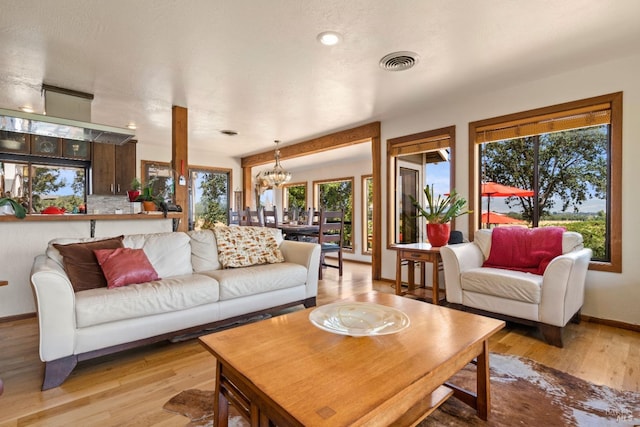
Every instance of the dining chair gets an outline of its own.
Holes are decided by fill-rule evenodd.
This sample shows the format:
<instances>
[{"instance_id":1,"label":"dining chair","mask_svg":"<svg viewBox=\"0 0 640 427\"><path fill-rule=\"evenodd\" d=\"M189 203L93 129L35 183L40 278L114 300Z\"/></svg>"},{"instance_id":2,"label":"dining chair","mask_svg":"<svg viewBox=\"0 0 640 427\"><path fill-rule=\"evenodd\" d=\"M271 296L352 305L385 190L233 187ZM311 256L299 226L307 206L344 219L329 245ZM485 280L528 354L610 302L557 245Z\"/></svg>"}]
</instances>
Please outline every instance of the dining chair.
<instances>
[{"instance_id":1,"label":"dining chair","mask_svg":"<svg viewBox=\"0 0 640 427\"><path fill-rule=\"evenodd\" d=\"M343 256L342 252L344 229L344 211L328 211L320 210L318 223L319 227L317 235L317 241L321 246L321 256L319 270L319 279L323 279L323 267L337 268L341 277L343 273ZM337 253L337 265L327 263L325 255L328 253Z\"/></svg>"},{"instance_id":2,"label":"dining chair","mask_svg":"<svg viewBox=\"0 0 640 427\"><path fill-rule=\"evenodd\" d=\"M252 210L248 207L246 210L246 224L244 225L253 226L260 226L260 227L264 226L264 223L261 215L259 210Z\"/></svg>"},{"instance_id":3,"label":"dining chair","mask_svg":"<svg viewBox=\"0 0 640 427\"><path fill-rule=\"evenodd\" d=\"M234 211L231 209L229 209L229 225L247 225L245 224L244 223L244 212L238 211Z\"/></svg>"},{"instance_id":4,"label":"dining chair","mask_svg":"<svg viewBox=\"0 0 640 427\"><path fill-rule=\"evenodd\" d=\"M268 210L263 206L262 215L262 219L264 226L274 228L278 228L279 222L278 223L277 207L273 205L273 209Z\"/></svg>"}]
</instances>

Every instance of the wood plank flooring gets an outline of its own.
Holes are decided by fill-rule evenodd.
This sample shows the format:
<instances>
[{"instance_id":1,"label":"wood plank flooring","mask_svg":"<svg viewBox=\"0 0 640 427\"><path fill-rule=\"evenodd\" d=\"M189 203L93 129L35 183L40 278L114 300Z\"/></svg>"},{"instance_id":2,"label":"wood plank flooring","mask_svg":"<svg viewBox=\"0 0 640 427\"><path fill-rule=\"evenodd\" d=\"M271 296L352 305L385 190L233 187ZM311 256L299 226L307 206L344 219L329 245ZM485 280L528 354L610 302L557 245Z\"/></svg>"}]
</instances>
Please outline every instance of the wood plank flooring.
<instances>
[{"instance_id":1,"label":"wood plank flooring","mask_svg":"<svg viewBox=\"0 0 640 427\"><path fill-rule=\"evenodd\" d=\"M5 392L0 398L0 427L25 426L185 426L188 419L162 410L163 404L180 391L191 388L213 389L215 364L211 355L194 339L179 343L162 343L80 363L62 387L40 392L43 368L38 355L38 330L36 318L0 323L0 375L5 385ZM582 321L579 325L569 324L565 337L565 348L561 349L544 344L536 330L523 326L509 325L490 340L490 351L525 356L592 382L626 390L640 391L640 333ZM339 279L337 270L327 269L319 286L318 304L323 304L358 293L371 291L393 292L392 284L384 282L372 283L369 265L346 262L343 278Z\"/></svg>"}]
</instances>

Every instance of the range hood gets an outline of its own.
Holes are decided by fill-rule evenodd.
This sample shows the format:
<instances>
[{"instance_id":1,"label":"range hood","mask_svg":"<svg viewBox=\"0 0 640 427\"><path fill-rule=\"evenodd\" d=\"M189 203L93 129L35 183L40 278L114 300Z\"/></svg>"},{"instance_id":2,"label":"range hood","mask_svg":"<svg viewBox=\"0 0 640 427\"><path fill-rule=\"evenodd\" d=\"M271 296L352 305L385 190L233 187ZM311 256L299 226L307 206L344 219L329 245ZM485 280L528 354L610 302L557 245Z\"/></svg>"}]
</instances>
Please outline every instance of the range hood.
<instances>
[{"instance_id":1,"label":"range hood","mask_svg":"<svg viewBox=\"0 0 640 427\"><path fill-rule=\"evenodd\" d=\"M43 84L42 90L45 97L45 109L48 115L43 115L13 110L0 109L0 130L84 141L121 145L132 139L136 134L129 129L97 124L90 122L90 105L93 95L50 86Z\"/></svg>"}]
</instances>

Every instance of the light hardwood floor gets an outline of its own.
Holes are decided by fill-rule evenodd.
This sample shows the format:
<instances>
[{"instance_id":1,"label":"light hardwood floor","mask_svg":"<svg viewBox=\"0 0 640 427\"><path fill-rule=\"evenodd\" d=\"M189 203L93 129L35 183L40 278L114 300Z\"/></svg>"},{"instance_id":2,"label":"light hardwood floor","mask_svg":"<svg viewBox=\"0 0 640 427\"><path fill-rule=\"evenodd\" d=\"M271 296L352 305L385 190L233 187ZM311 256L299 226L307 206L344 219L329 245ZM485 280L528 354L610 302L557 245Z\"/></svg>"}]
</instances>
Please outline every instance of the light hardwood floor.
<instances>
[{"instance_id":1,"label":"light hardwood floor","mask_svg":"<svg viewBox=\"0 0 640 427\"><path fill-rule=\"evenodd\" d=\"M174 344L162 343L90 361L80 363L68 380L60 387L44 392L40 391L43 367L38 356L38 331L36 319L0 323L0 376L5 382L5 392L0 398L0 426L185 426L188 419L162 410L163 404L180 391L191 388L213 389L215 364L211 355L203 349L196 339ZM561 349L544 344L535 330L527 327L509 325L490 340L490 351L525 356L592 382L626 390L640 391L640 333L582 321L579 325L569 324L565 337L565 348ZM372 283L369 265L346 263L344 276L339 281L336 269L328 269L319 285L318 304L323 304L358 293L371 291L392 292L391 284L384 282Z\"/></svg>"}]
</instances>

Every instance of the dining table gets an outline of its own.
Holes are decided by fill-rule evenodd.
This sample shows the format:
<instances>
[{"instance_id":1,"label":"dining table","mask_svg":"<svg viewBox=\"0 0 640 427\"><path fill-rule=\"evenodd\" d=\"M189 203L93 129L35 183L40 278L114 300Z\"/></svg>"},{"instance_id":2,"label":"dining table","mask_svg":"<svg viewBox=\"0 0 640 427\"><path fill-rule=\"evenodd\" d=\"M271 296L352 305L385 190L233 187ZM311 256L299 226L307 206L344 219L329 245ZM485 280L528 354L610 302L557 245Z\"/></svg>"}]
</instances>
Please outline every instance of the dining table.
<instances>
[{"instance_id":1,"label":"dining table","mask_svg":"<svg viewBox=\"0 0 640 427\"><path fill-rule=\"evenodd\" d=\"M282 230L283 235L285 239L290 240L299 240L300 236L316 234L319 232L319 224L309 224L287 223L281 223L283 224L278 224L278 228Z\"/></svg>"}]
</instances>

